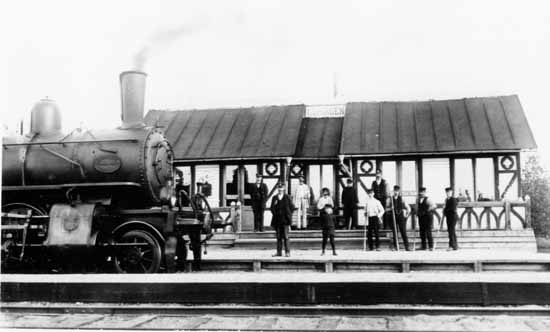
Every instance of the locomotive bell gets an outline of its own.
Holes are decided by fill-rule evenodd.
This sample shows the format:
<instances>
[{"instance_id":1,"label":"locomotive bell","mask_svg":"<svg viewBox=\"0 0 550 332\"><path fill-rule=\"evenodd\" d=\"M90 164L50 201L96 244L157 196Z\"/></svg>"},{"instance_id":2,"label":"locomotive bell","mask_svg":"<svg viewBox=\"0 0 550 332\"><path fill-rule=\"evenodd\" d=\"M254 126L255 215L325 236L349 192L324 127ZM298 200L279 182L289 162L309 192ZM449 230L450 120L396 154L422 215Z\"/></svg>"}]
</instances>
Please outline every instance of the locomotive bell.
<instances>
[{"instance_id":1,"label":"locomotive bell","mask_svg":"<svg viewBox=\"0 0 550 332\"><path fill-rule=\"evenodd\" d=\"M44 135L52 134L61 132L61 116L59 108L57 104L53 100L46 98L42 99L34 105L31 111L31 133L35 134Z\"/></svg>"},{"instance_id":2,"label":"locomotive bell","mask_svg":"<svg viewBox=\"0 0 550 332\"><path fill-rule=\"evenodd\" d=\"M146 77L146 73L139 71L125 71L120 74L121 98L121 104L122 110L121 109L122 129L133 128L138 128L144 126L143 118L144 108L145 93Z\"/></svg>"}]
</instances>

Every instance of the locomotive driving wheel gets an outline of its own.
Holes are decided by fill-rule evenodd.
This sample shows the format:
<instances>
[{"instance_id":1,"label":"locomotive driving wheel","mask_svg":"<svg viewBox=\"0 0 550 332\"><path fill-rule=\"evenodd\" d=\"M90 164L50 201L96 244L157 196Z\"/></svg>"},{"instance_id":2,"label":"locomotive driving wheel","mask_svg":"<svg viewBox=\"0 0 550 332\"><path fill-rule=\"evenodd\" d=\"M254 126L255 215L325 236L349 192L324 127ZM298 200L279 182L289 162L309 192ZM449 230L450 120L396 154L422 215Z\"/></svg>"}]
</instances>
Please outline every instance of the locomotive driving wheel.
<instances>
[{"instance_id":1,"label":"locomotive driving wheel","mask_svg":"<svg viewBox=\"0 0 550 332\"><path fill-rule=\"evenodd\" d=\"M17 239L6 239L2 238L1 253L1 263L2 269L7 270L7 269L20 264L23 260L34 268L41 269L44 262L44 257L42 256L31 258L27 255L23 256L22 245L27 241L23 241L22 238ZM33 216L45 216L48 214L41 207L21 202L4 204L2 207L2 212L11 214ZM6 221L2 220L2 223L22 225L24 219L10 219L10 217L6 217ZM26 235L26 231L22 233Z\"/></svg>"},{"instance_id":2,"label":"locomotive driving wheel","mask_svg":"<svg viewBox=\"0 0 550 332\"><path fill-rule=\"evenodd\" d=\"M122 273L154 273L158 271L161 264L162 254L161 248L156 238L146 231L140 230L130 230L122 235L116 243L118 246L114 261L117 272Z\"/></svg>"}]
</instances>

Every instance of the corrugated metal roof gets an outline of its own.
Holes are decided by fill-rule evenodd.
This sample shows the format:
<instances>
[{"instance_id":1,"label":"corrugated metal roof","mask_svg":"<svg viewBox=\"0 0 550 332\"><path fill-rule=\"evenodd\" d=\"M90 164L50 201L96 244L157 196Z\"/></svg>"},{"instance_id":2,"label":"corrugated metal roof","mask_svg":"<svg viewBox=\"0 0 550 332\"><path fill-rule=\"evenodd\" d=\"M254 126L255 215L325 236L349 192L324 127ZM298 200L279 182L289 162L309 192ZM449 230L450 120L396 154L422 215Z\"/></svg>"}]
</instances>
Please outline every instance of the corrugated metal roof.
<instances>
[{"instance_id":1,"label":"corrugated metal roof","mask_svg":"<svg viewBox=\"0 0 550 332\"><path fill-rule=\"evenodd\" d=\"M508 96L432 101L410 102L363 102L347 103L344 120L340 148L340 153L346 155L457 152L532 149L537 147L518 97L514 95Z\"/></svg>"},{"instance_id":2,"label":"corrugated metal roof","mask_svg":"<svg viewBox=\"0 0 550 332\"><path fill-rule=\"evenodd\" d=\"M345 117L313 118L304 118L305 105L257 107L253 108L176 111L149 111L145 119L147 124L164 127L165 133L174 149L177 160L215 159L291 157L302 158L337 158L338 154L353 155L438 153L532 149L537 147L518 97L510 96L410 102L358 102L346 104Z\"/></svg>"},{"instance_id":3,"label":"corrugated metal roof","mask_svg":"<svg viewBox=\"0 0 550 332\"><path fill-rule=\"evenodd\" d=\"M145 121L148 125L155 125L165 128L165 134L173 146L176 159L183 160L209 159L254 158L285 157L294 155L305 107L304 105L292 105L288 106L274 106L232 109L217 109L182 111L159 111L155 110L148 112Z\"/></svg>"},{"instance_id":4,"label":"corrugated metal roof","mask_svg":"<svg viewBox=\"0 0 550 332\"><path fill-rule=\"evenodd\" d=\"M309 158L313 159L318 158L334 158L338 155L339 145L341 138L342 127L343 121L343 117L335 117L331 118L305 118L302 120L302 124L295 155L296 158Z\"/></svg>"}]
</instances>

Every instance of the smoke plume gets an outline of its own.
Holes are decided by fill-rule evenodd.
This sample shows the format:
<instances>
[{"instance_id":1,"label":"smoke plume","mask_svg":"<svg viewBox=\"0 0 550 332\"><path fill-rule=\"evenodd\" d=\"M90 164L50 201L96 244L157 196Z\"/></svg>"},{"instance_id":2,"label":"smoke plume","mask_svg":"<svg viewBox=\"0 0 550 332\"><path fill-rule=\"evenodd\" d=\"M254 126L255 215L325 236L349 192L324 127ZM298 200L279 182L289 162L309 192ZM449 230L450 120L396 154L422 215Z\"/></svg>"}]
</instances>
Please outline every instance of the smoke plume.
<instances>
[{"instance_id":1,"label":"smoke plume","mask_svg":"<svg viewBox=\"0 0 550 332\"><path fill-rule=\"evenodd\" d=\"M151 35L151 36L136 53L133 58L133 65L135 70L143 71L147 62L153 54L163 48L168 46L179 39L193 34L201 30L205 25L204 23L198 24L186 24L174 28L158 30Z\"/></svg>"}]
</instances>

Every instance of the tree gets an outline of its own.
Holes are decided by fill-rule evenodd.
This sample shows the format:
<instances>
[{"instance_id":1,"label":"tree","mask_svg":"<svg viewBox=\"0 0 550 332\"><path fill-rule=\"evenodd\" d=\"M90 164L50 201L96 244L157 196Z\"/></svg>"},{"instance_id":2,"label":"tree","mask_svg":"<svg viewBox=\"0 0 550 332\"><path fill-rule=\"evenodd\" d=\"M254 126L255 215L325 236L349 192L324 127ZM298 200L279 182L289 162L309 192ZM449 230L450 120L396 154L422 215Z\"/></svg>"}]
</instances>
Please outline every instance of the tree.
<instances>
[{"instance_id":1,"label":"tree","mask_svg":"<svg viewBox=\"0 0 550 332\"><path fill-rule=\"evenodd\" d=\"M524 168L522 171L522 191L524 195L528 195L531 199L531 213L533 229L537 237L550 237L550 178L543 168L538 155L530 155L525 163Z\"/></svg>"}]
</instances>

